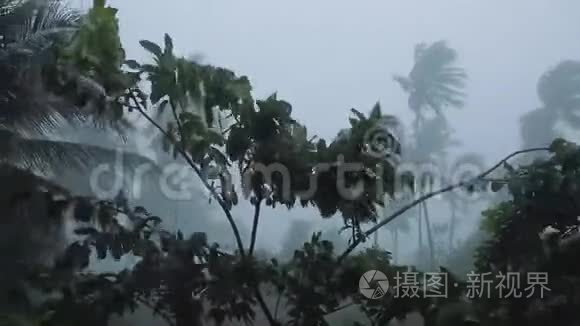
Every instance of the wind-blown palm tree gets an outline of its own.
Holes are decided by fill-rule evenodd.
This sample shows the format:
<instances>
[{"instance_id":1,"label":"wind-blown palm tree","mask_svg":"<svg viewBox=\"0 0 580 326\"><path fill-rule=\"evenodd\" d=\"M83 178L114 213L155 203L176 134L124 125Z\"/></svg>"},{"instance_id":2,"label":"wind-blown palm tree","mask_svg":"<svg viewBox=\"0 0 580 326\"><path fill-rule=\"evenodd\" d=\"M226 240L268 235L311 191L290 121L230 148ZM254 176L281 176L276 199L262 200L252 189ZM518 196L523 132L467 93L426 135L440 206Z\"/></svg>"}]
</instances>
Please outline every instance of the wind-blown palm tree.
<instances>
[{"instance_id":1,"label":"wind-blown palm tree","mask_svg":"<svg viewBox=\"0 0 580 326\"><path fill-rule=\"evenodd\" d=\"M80 126L83 133L96 121L98 111L84 104L83 98L91 100L96 90L100 91L104 87L79 73L62 83L66 86L74 86L72 90L77 91L80 85L87 86L82 92L69 97L50 89L57 83L47 83L46 77L61 77L52 73L58 70L63 47L75 39L84 19L58 0L0 0L0 113L0 173L4 178L0 185L0 209L3 226L15 224L22 234L5 228L5 248L14 255L6 258L10 265L14 265L14 274L3 273L0 287L18 285L23 278L29 276L22 264L36 265L36 258L55 249L46 244L48 238L37 235L46 232L46 223L50 224L50 230L55 230L58 240L63 235L59 220L44 218L34 210L13 209L13 199L40 187L50 190L46 185L57 185L30 172L48 172L71 167L85 172L96 160L114 162L118 152L106 148L56 139L52 135L57 131L62 131L63 126ZM5 309L4 305L0 312L0 323L14 325L18 323L34 325L33 320L3 315ZM135 155L127 155L124 161L132 164L149 162ZM45 205L35 201L26 202L27 208L42 210ZM12 295L9 302L21 309L26 306ZM67 134L64 139L74 138L74 134ZM25 219L26 215L39 218L30 220ZM31 317L31 311L27 311L22 315ZM63 177L60 173L58 183L62 184ZM28 252L37 252L32 256L28 256Z\"/></svg>"},{"instance_id":2,"label":"wind-blown palm tree","mask_svg":"<svg viewBox=\"0 0 580 326\"><path fill-rule=\"evenodd\" d=\"M520 129L523 142L525 148L537 146L544 146L550 143L553 139L557 137L556 122L560 119L568 123L575 128L580 127L580 61L567 60L560 63L543 74L538 81L537 90L538 96L542 104L540 108L536 109L525 114L520 120Z\"/></svg>"},{"instance_id":3,"label":"wind-blown palm tree","mask_svg":"<svg viewBox=\"0 0 580 326\"><path fill-rule=\"evenodd\" d=\"M47 72L53 72L58 64L58 52L61 47L73 38L81 25L82 17L59 0L0 0L0 67L1 78L0 83L0 152L2 161L24 167L44 170L49 167L66 166L80 168L85 166L95 157L114 159L115 152L104 148L66 141L57 141L50 138L51 134L66 125L83 125L83 130L94 125L90 121L96 121L94 111L48 89L46 81ZM88 79L78 75L78 81L84 80L89 88L92 84ZM86 97L91 94L78 94L79 97Z\"/></svg>"},{"instance_id":4,"label":"wind-blown palm tree","mask_svg":"<svg viewBox=\"0 0 580 326\"><path fill-rule=\"evenodd\" d=\"M438 41L430 45L423 43L418 44L415 48L414 55L414 65L408 76L395 75L394 79L409 96L408 101L409 108L416 114L416 123L420 123L425 110L429 109L433 110L437 113L441 113L441 110L447 107L462 107L464 104L464 89L467 76L465 72L462 68L455 66L457 58L457 54L455 50L447 46L446 42L442 41Z\"/></svg>"},{"instance_id":5,"label":"wind-blown palm tree","mask_svg":"<svg viewBox=\"0 0 580 326\"><path fill-rule=\"evenodd\" d=\"M448 107L454 107L461 108L464 104L464 89L467 76L464 69L456 66L457 54L455 50L447 46L446 42L439 41L430 45L423 43L416 45L414 53L414 64L408 76L395 75L394 79L408 95L408 104L415 116L413 127L415 136L415 143L414 147L422 151L431 149L428 153L416 153L419 158L428 158L434 152L445 150L446 143L436 144L444 147L436 148L429 146L425 147L421 142L426 140L430 141L432 137L421 137L421 130L425 123L424 113L429 109L436 113L435 122L446 122L442 116L442 110ZM434 264L433 240L425 201L419 208L419 212L423 212L426 224L432 268ZM446 131L439 128L434 129L440 133ZM446 141L448 137L438 137ZM426 189L419 189L420 193ZM419 234L419 240L423 236Z\"/></svg>"},{"instance_id":6,"label":"wind-blown palm tree","mask_svg":"<svg viewBox=\"0 0 580 326\"><path fill-rule=\"evenodd\" d=\"M400 258L399 253L399 233L408 234L410 230L409 219L408 215L413 214L409 211L403 214L402 218L397 219L392 222L388 225L388 230L390 231L393 245L392 256L394 263L398 263ZM396 211L409 202L413 198L410 198L403 194L395 196L392 200L385 204L385 216L389 216L391 213Z\"/></svg>"},{"instance_id":7,"label":"wind-blown palm tree","mask_svg":"<svg viewBox=\"0 0 580 326\"><path fill-rule=\"evenodd\" d=\"M62 99L52 95L47 91L43 81L43 69L56 63L56 59L54 55L54 46L61 38L70 37L78 25L79 16L62 5L60 1L33 1L1 0L0 5L0 32L2 44L0 48L0 71L3 77L0 83L0 109L2 128L10 127L24 131L42 134L50 128L56 127L62 119L74 121L81 117L79 110L72 110L71 105L64 105Z\"/></svg>"},{"instance_id":8,"label":"wind-blown palm tree","mask_svg":"<svg viewBox=\"0 0 580 326\"><path fill-rule=\"evenodd\" d=\"M576 125L580 125L580 116L578 115L580 108L580 62L568 60L560 63L555 67L546 72L540 79L537 87L538 95L545 108L553 109L564 117L568 121Z\"/></svg>"}]
</instances>

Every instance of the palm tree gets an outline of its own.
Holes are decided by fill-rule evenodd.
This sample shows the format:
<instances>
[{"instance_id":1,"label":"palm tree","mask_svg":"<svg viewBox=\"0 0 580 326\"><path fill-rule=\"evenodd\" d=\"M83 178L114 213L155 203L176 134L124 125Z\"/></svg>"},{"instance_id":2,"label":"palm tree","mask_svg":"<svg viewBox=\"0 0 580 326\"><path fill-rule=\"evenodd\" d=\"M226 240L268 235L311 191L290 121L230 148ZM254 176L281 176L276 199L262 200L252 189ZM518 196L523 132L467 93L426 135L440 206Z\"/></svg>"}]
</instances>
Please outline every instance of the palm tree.
<instances>
[{"instance_id":1,"label":"palm tree","mask_svg":"<svg viewBox=\"0 0 580 326\"><path fill-rule=\"evenodd\" d=\"M455 50L447 46L446 42L442 41L438 41L430 45L423 43L418 44L415 48L414 55L414 65L408 76L395 75L394 79L409 96L408 101L409 108L413 111L416 117L415 122L416 130L423 117L424 111L428 109L433 110L437 113L441 113L441 110L447 107L462 107L464 104L464 93L465 81L467 76L465 72L462 68L455 66L457 58L457 54Z\"/></svg>"},{"instance_id":2,"label":"palm tree","mask_svg":"<svg viewBox=\"0 0 580 326\"><path fill-rule=\"evenodd\" d=\"M416 45L414 53L414 65L408 76L395 75L394 79L408 95L408 104L415 116L413 126L415 137L415 153L420 159L429 158L433 152L444 151L449 139L448 134L440 134L448 130L438 127L427 131L427 137L422 137L422 129L425 123L424 113L427 109L436 112L435 123L446 126L446 122L442 115L442 110L447 107L454 107L461 108L464 104L464 89L467 76L462 68L455 66L457 55L456 51L448 46L445 41L439 41L430 45L423 43ZM423 202L419 208L419 229L421 225L420 219L422 214L425 220L430 254L431 266L434 267L434 256L433 241L426 202ZM439 144L430 143L433 139L431 132L440 133L438 139L444 141ZM422 230L419 230L419 239L422 239ZM424 192L424 188L418 191ZM425 145L425 141L430 142ZM424 180L420 180L421 185Z\"/></svg>"},{"instance_id":3,"label":"palm tree","mask_svg":"<svg viewBox=\"0 0 580 326\"><path fill-rule=\"evenodd\" d=\"M45 238L37 236L45 223L58 224L58 220L42 221L38 219L28 220L21 218L28 213L12 210L7 202L21 191L30 191L39 185L50 190L46 185L57 185L34 175L30 170L43 173L70 167L85 171L87 167L97 159L113 162L117 153L111 149L64 140L56 140L53 134L69 126L82 127L81 131L86 133L87 127L101 127L92 123L97 121L97 112L80 100L93 98L87 92L74 94L79 88L73 87L70 97L55 92L48 87L56 84L47 82L46 77L56 77L62 46L75 38L82 23L82 17L67 7L59 0L0 0L0 96L0 172L9 182L0 183L0 209L2 218L25 227L19 228L25 235L8 231L8 235L21 241L10 241L10 252L14 255L8 261L19 262L31 252L36 252L33 257L38 257L38 252L45 253L55 248L46 245ZM19 264L14 269L14 278L3 278L0 285L18 285L26 269ZM79 85L90 86L83 91L101 90L101 85L77 73L75 82ZM0 323L13 325L20 324L25 325L30 320L1 315ZM131 154L125 162L137 163L143 159ZM71 139L75 134L67 134L64 139ZM24 260L27 265L36 261ZM11 303L15 304L16 298L10 298ZM26 311L26 316L31 316L31 311ZM64 85L71 86L70 79ZM32 238L37 242L25 241Z\"/></svg>"},{"instance_id":4,"label":"palm tree","mask_svg":"<svg viewBox=\"0 0 580 326\"><path fill-rule=\"evenodd\" d=\"M54 96L47 91L43 81L43 68L56 64L56 59L54 55L54 46L61 38L70 36L77 26L79 17L62 5L60 1L51 1L45 2L35 1L0 0L0 33L2 37L0 51L0 72L3 77L0 83L0 109L2 128L10 127L28 132L43 133L49 128L57 127L61 120L75 121L81 118L80 110L72 110L71 105L64 105L62 99Z\"/></svg>"},{"instance_id":5,"label":"palm tree","mask_svg":"<svg viewBox=\"0 0 580 326\"><path fill-rule=\"evenodd\" d=\"M393 243L393 249L392 253L393 261L395 264L399 262L399 233L407 234L410 230L410 228L408 216L410 212L402 214L404 215L400 218L395 220L388 225L388 228L390 232ZM394 199L390 200L388 204L385 204L385 216L389 216L391 213L396 211L403 206L408 203L411 198L407 196L403 196L399 197L396 196Z\"/></svg>"},{"instance_id":6,"label":"palm tree","mask_svg":"<svg viewBox=\"0 0 580 326\"><path fill-rule=\"evenodd\" d=\"M458 226L457 214L460 212L465 213L470 209L467 201L455 191L444 193L443 198L448 202L451 215L449 224L447 245L449 254L455 250L456 227ZM454 166L449 168L453 171L457 171L461 170L461 165L466 164L479 167L478 170L483 170L485 165L483 157L481 155L474 153L467 153L458 157L454 162Z\"/></svg>"},{"instance_id":7,"label":"palm tree","mask_svg":"<svg viewBox=\"0 0 580 326\"><path fill-rule=\"evenodd\" d=\"M84 167L95 157L114 159L115 152L101 147L51 139L51 134L68 125L83 126L83 130L94 125L96 115L86 107L48 89L46 81L47 72L53 72L58 63L58 48L73 38L81 25L82 17L59 0L0 0L0 70L2 77L0 81L0 151L3 162L17 165L23 167L45 170L49 167L59 167L63 165L80 168ZM88 84L92 83L79 75L79 80L83 80ZM88 94L77 94L84 97Z\"/></svg>"},{"instance_id":8,"label":"palm tree","mask_svg":"<svg viewBox=\"0 0 580 326\"><path fill-rule=\"evenodd\" d=\"M540 79L537 87L538 95L545 108L551 109L559 113L566 120L571 122L575 125L580 125L580 116L577 115L580 108L580 62L568 60L560 63L555 67L546 72Z\"/></svg>"},{"instance_id":9,"label":"palm tree","mask_svg":"<svg viewBox=\"0 0 580 326\"><path fill-rule=\"evenodd\" d=\"M580 61L567 60L560 63L543 74L538 81L537 92L542 105L541 107L527 113L521 118L520 123L521 135L525 148L536 146L544 146L550 143L556 136L555 124L560 118L568 123L575 128L580 127L580 115L578 115L580 107Z\"/></svg>"}]
</instances>

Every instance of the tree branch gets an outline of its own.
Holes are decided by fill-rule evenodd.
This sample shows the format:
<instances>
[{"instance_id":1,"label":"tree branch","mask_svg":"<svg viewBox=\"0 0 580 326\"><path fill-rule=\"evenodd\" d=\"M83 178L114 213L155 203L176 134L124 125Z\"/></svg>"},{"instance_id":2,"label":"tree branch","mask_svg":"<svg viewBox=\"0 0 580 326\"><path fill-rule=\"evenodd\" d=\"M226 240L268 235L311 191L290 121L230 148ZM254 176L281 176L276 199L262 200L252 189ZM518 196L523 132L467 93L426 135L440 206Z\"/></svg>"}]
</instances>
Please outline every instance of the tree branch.
<instances>
[{"instance_id":1,"label":"tree branch","mask_svg":"<svg viewBox=\"0 0 580 326\"><path fill-rule=\"evenodd\" d=\"M355 305L355 302L350 302L337 307L337 308L332 309L324 313L326 314L323 315L328 315L334 313L352 306Z\"/></svg>"},{"instance_id":2,"label":"tree branch","mask_svg":"<svg viewBox=\"0 0 580 326\"><path fill-rule=\"evenodd\" d=\"M228 133L234 126L235 126L237 125L233 124L231 126L227 128L223 131L222 130L222 135L224 135Z\"/></svg>"},{"instance_id":3,"label":"tree branch","mask_svg":"<svg viewBox=\"0 0 580 326\"><path fill-rule=\"evenodd\" d=\"M156 314L160 316L169 326L175 326L176 324L173 320L171 316L158 309L154 308L156 307L150 303L145 299L137 295L135 298L137 302L141 303L141 304L150 309L153 311L154 315Z\"/></svg>"},{"instance_id":4,"label":"tree branch","mask_svg":"<svg viewBox=\"0 0 580 326\"><path fill-rule=\"evenodd\" d=\"M187 148L184 135L183 127L181 122L177 114L176 108L176 104L172 101L170 99L170 103L172 114L176 123L178 132L180 137L180 141L181 145L184 150Z\"/></svg>"},{"instance_id":5,"label":"tree branch","mask_svg":"<svg viewBox=\"0 0 580 326\"><path fill-rule=\"evenodd\" d=\"M280 324L273 316L264 299L260 291L259 287L256 284L254 287L255 296L257 299L258 303L263 311L271 326L279 326Z\"/></svg>"},{"instance_id":6,"label":"tree branch","mask_svg":"<svg viewBox=\"0 0 580 326\"><path fill-rule=\"evenodd\" d=\"M248 253L249 256L253 255L256 241L257 237L257 232L259 219L261 203L263 198L259 198L255 205L254 217L251 235L251 241Z\"/></svg>"},{"instance_id":7,"label":"tree branch","mask_svg":"<svg viewBox=\"0 0 580 326\"><path fill-rule=\"evenodd\" d=\"M279 308L280 303L282 295L283 292L281 290L278 295L278 297L276 301L274 315L274 319L278 320L277 319Z\"/></svg>"},{"instance_id":8,"label":"tree branch","mask_svg":"<svg viewBox=\"0 0 580 326\"><path fill-rule=\"evenodd\" d=\"M246 257L244 248L239 231L231 213L222 199L203 177L200 170L189 156L181 145L176 143L174 139L156 122L148 115L143 110L139 105L136 109L167 138L175 145L179 152L196 173L204 185L210 192L213 198L215 198L224 212L231 226L234 233L239 251L242 258ZM271 326L278 326L279 324L272 315L263 298L258 285L253 285L256 298L262 311L263 311Z\"/></svg>"},{"instance_id":9,"label":"tree branch","mask_svg":"<svg viewBox=\"0 0 580 326\"><path fill-rule=\"evenodd\" d=\"M209 190L211 195L218 203L224 212L233 231L237 244L238 249L242 257L245 257L245 251L239 230L230 212L225 203L215 190L202 175L200 170L186 152L184 148L178 143L155 121L139 106L135 107L152 125L153 125L176 146L180 155L184 158L200 179L205 187Z\"/></svg>"},{"instance_id":10,"label":"tree branch","mask_svg":"<svg viewBox=\"0 0 580 326\"><path fill-rule=\"evenodd\" d=\"M531 152L544 151L549 151L550 149L546 147L539 147L537 148L533 148L516 151L507 156L489 169L469 180L456 183L423 195L412 202L404 206L365 232L364 233L364 237L357 238L338 258L337 263L339 264L366 238L375 232L379 229L392 221L396 218L417 205L435 196L470 184L483 179L512 158L518 155Z\"/></svg>"}]
</instances>

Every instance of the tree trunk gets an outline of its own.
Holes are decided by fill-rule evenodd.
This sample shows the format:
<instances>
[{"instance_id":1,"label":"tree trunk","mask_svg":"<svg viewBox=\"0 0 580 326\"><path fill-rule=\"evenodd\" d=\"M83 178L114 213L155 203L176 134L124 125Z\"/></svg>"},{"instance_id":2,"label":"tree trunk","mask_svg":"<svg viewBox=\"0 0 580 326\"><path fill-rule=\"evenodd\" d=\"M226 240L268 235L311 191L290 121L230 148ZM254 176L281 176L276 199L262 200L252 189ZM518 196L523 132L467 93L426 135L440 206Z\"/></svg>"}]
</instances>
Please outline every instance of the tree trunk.
<instances>
[{"instance_id":1,"label":"tree trunk","mask_svg":"<svg viewBox=\"0 0 580 326\"><path fill-rule=\"evenodd\" d=\"M375 232L374 237L374 241L372 242L374 242L373 246L376 248L378 248L378 232ZM375 224L376 225L378 222L375 223Z\"/></svg>"},{"instance_id":2,"label":"tree trunk","mask_svg":"<svg viewBox=\"0 0 580 326\"><path fill-rule=\"evenodd\" d=\"M455 227L457 222L456 217L456 204L453 202L450 203L451 213L451 217L449 229L448 250L450 254L454 248L454 243Z\"/></svg>"},{"instance_id":3,"label":"tree trunk","mask_svg":"<svg viewBox=\"0 0 580 326\"><path fill-rule=\"evenodd\" d=\"M398 261L398 231L396 228L394 231L394 263L396 264Z\"/></svg>"},{"instance_id":4,"label":"tree trunk","mask_svg":"<svg viewBox=\"0 0 580 326\"><path fill-rule=\"evenodd\" d=\"M421 204L424 213L423 215L425 219L425 223L427 235L428 244L429 248L430 262L430 267L431 269L435 268L435 264L434 245L430 224L428 212L427 203L426 201Z\"/></svg>"},{"instance_id":5,"label":"tree trunk","mask_svg":"<svg viewBox=\"0 0 580 326\"><path fill-rule=\"evenodd\" d=\"M418 227L418 242L419 258L422 262L423 258L423 243L422 216L422 208L420 204L417 208L418 210L418 215L417 219Z\"/></svg>"}]
</instances>

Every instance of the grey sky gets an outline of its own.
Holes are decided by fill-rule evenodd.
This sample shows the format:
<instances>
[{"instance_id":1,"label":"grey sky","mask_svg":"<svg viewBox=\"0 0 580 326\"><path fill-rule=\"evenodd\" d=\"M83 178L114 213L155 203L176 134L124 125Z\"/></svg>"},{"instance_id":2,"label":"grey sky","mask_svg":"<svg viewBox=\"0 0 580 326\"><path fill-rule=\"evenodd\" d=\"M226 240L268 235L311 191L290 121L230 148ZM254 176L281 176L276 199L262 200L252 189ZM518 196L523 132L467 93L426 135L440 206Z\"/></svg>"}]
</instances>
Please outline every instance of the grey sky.
<instances>
[{"instance_id":1,"label":"grey sky","mask_svg":"<svg viewBox=\"0 0 580 326\"><path fill-rule=\"evenodd\" d=\"M173 0L169 1L135 0L117 0L110 3L120 9L122 37L129 56L142 59L147 56L137 43L141 38L160 42L165 32L173 36L177 49L184 55L201 54L206 62L227 67L250 77L258 97L264 97L275 91L293 104L295 116L309 127L309 132L331 139L339 129L347 126L349 109L353 107L367 112L377 100L381 101L384 111L396 114L406 121L410 119L405 96L391 78L393 73L407 73L411 66L414 43L445 39L460 53L460 62L469 72L468 102L463 110L448 113L452 124L468 150L481 152L491 159L503 155L519 146L518 116L538 106L535 88L538 77L550 66L565 58L580 58L580 39L578 35L580 2L572 0L552 1L542 0L482 1L468 0L406 1L399 0L353 1L322 0L308 1L239 0L235 1L207 0Z\"/></svg>"}]
</instances>

